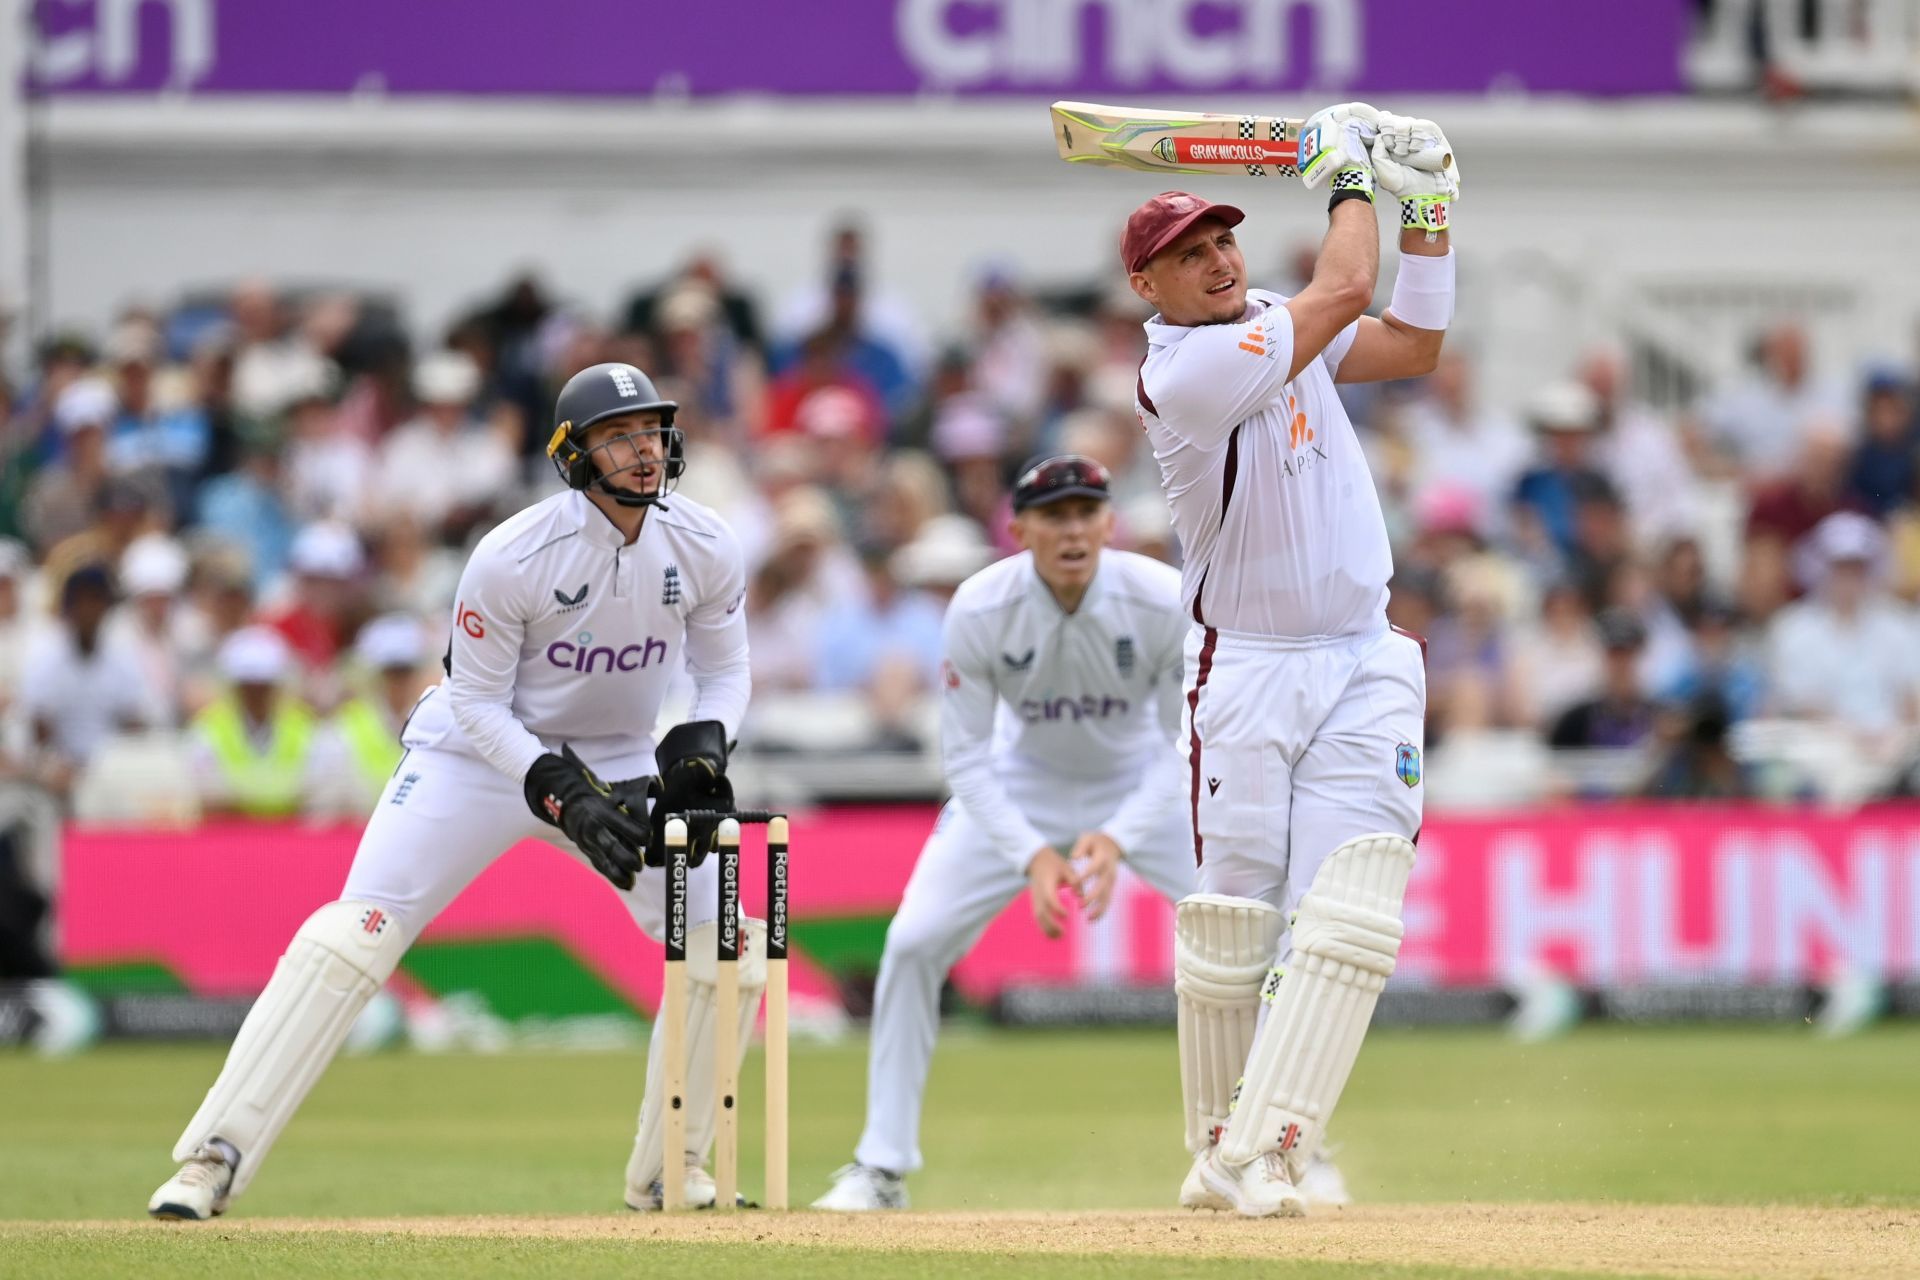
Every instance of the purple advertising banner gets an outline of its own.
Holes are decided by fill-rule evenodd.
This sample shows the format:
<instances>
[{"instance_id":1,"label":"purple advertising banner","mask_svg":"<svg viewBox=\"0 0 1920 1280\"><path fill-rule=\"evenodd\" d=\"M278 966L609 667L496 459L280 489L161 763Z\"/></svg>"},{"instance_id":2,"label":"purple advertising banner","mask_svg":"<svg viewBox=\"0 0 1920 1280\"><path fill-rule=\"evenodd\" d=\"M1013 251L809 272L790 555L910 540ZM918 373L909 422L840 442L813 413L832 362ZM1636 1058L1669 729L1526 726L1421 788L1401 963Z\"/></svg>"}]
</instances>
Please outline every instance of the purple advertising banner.
<instances>
[{"instance_id":1,"label":"purple advertising banner","mask_svg":"<svg viewBox=\"0 0 1920 1280\"><path fill-rule=\"evenodd\" d=\"M1679 93L1690 0L1613 0L1598 5L1545 0L692 0L666 4L647 0L34 0L39 34L29 62L36 87L51 93L338 94L352 93L631 96L754 93L822 95L1007 94L1115 99L1174 92L1302 92L1325 95L1510 91L1615 95Z\"/></svg>"}]
</instances>

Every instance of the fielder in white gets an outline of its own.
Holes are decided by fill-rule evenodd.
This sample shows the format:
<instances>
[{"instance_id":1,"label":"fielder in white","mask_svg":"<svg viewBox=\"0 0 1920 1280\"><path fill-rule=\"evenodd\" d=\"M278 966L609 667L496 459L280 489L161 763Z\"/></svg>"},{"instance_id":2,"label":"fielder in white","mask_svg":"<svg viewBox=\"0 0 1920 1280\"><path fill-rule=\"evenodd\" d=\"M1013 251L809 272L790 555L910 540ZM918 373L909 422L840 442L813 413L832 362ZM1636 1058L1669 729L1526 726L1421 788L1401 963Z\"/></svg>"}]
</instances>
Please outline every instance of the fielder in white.
<instances>
[{"instance_id":1,"label":"fielder in white","mask_svg":"<svg viewBox=\"0 0 1920 1280\"><path fill-rule=\"evenodd\" d=\"M1392 567L1387 531L1361 446L1333 384L1420 376L1434 368L1453 307L1454 267L1445 226L1458 182L1437 127L1351 103L1311 117L1301 135L1302 174L1310 188L1331 180L1330 226L1310 283L1291 299L1249 288L1234 230L1244 213L1179 191L1160 194L1130 215L1121 251L1133 290L1156 307L1136 394L1185 555L1181 595L1191 621L1185 725L1192 841L1201 892L1177 906L1176 973L1187 1139L1194 1158L1180 1203L1261 1216L1304 1213L1306 1177L1400 947L1402 900L1419 835L1425 684L1421 643L1388 627L1385 610ZM1382 319L1366 317L1380 264L1374 188L1400 197L1400 263L1392 301ZM1449 160L1432 173L1413 166L1443 153Z\"/></svg>"},{"instance_id":2,"label":"fielder in white","mask_svg":"<svg viewBox=\"0 0 1920 1280\"><path fill-rule=\"evenodd\" d=\"M1105 912L1121 860L1172 901L1191 891L1193 874L1181 765L1174 741L1180 722L1182 651L1186 629L1176 570L1137 554L1104 549L1114 526L1106 470L1092 459L1067 454L1032 466L1015 484L1013 530L1025 551L986 568L959 587L946 614L941 737L944 769L953 796L935 823L887 935L873 1010L866 1124L854 1156L814 1208L861 1211L906 1207L905 1175L921 1167L918 1121L939 1022L939 993L945 977L998 913L1026 887L1042 931L1058 938L1065 918L1062 889L1073 891L1090 919Z\"/></svg>"},{"instance_id":3,"label":"fielder in white","mask_svg":"<svg viewBox=\"0 0 1920 1280\"><path fill-rule=\"evenodd\" d=\"M423 695L401 734L406 753L373 810L339 900L321 907L301 926L241 1028L222 1071L172 1153L183 1164L149 1201L154 1217L200 1220L222 1213L257 1175L275 1140L339 1047L353 1021L427 924L500 853L525 838L543 839L586 862L610 881L644 933L660 936L664 876L641 872L662 854L660 823L648 811L733 807L725 770L728 740L746 708L749 690L742 554L732 534L711 510L670 493L685 461L674 409L637 367L604 363L579 372L561 391L549 452L570 488L501 523L481 540L463 574L443 681ZM715 1185L700 1167L710 1138L713 1036L713 973L690 973L688 1152L669 1154L688 1163L688 1203L712 1203ZM631 1208L658 1208L662 1163L657 1054L652 1054L625 1194ZM765 983L764 927L750 921L741 974L743 1048ZM682 658L698 690L690 719L654 742L651 736L669 681ZM689 954L713 960L715 944L694 945L718 914L712 864L691 885ZM711 824L695 837L703 852L712 838Z\"/></svg>"}]
</instances>

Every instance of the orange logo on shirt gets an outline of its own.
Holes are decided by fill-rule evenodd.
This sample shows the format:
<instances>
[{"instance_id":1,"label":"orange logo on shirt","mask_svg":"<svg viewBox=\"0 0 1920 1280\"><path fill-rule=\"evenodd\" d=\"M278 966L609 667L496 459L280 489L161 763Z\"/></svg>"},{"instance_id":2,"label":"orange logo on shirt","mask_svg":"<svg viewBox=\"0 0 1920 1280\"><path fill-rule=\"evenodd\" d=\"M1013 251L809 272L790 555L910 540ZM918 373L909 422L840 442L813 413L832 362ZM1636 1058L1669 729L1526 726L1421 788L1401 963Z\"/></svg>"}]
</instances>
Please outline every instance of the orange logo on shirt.
<instances>
[{"instance_id":1,"label":"orange logo on shirt","mask_svg":"<svg viewBox=\"0 0 1920 1280\"><path fill-rule=\"evenodd\" d=\"M1266 356L1270 354L1267 335L1262 324L1256 324L1248 327L1238 345L1239 349L1257 356Z\"/></svg>"},{"instance_id":2,"label":"orange logo on shirt","mask_svg":"<svg viewBox=\"0 0 1920 1280\"><path fill-rule=\"evenodd\" d=\"M1292 393L1288 393L1287 400L1288 412L1290 416L1289 431L1290 447L1297 452L1304 444L1314 440L1314 433L1309 425L1305 414L1298 408L1296 398Z\"/></svg>"}]
</instances>

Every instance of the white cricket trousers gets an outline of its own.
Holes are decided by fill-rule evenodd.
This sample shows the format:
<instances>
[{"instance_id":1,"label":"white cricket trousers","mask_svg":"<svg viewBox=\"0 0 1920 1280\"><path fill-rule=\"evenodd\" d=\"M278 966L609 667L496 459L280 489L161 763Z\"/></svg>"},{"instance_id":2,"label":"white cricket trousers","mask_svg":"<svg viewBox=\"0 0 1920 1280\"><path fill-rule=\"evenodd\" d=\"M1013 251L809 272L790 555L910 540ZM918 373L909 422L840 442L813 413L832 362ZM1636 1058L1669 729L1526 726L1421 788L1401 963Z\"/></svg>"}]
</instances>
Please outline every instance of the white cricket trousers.
<instances>
[{"instance_id":1,"label":"white cricket trousers","mask_svg":"<svg viewBox=\"0 0 1920 1280\"><path fill-rule=\"evenodd\" d=\"M591 869L590 861L560 830L533 816L526 803L522 786L473 756L434 748L410 749L382 792L364 830L340 897L380 905L399 918L409 942L417 938L430 922L499 855L524 839L538 839L558 848ZM645 868L630 891L622 891L602 879L608 891L618 895L644 934L657 940L662 936L665 878L661 868ZM717 917L717 870L710 858L692 872L689 884L689 928Z\"/></svg>"},{"instance_id":2,"label":"white cricket trousers","mask_svg":"<svg viewBox=\"0 0 1920 1280\"><path fill-rule=\"evenodd\" d=\"M958 801L948 801L920 855L887 934L872 1017L866 1125L854 1156L862 1164L904 1174L922 1167L919 1138L924 1089L939 1027L939 994L948 972L972 947L1001 910L1026 891L1027 880L986 837ZM1080 835L1108 820L1136 783L1130 775L1116 781L1052 776L1029 769L1009 772L1003 780L1012 801L1050 844L1066 852ZM1126 850L1126 866L1173 902L1193 891L1194 865L1186 814L1170 811L1141 848ZM1122 926L1111 913L1095 928Z\"/></svg>"},{"instance_id":3,"label":"white cricket trousers","mask_svg":"<svg viewBox=\"0 0 1920 1280\"><path fill-rule=\"evenodd\" d=\"M1191 784L1191 835L1200 891L1257 899L1279 907L1289 921L1326 857L1349 838L1379 831L1416 838L1422 822L1425 685L1423 645L1409 634L1388 629L1328 642L1298 642L1197 627L1188 636L1186 742Z\"/></svg>"}]
</instances>

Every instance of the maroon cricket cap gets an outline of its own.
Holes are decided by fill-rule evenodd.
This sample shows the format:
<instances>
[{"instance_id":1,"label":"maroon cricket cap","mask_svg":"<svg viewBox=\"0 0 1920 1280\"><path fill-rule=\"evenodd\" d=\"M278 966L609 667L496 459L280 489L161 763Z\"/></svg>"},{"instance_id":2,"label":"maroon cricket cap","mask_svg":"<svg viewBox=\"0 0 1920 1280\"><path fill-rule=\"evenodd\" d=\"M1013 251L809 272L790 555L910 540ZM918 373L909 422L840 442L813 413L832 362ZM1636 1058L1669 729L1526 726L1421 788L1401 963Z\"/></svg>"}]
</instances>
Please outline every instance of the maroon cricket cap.
<instances>
[{"instance_id":1,"label":"maroon cricket cap","mask_svg":"<svg viewBox=\"0 0 1920 1280\"><path fill-rule=\"evenodd\" d=\"M1186 192L1168 190L1141 204L1129 217L1123 236L1121 248L1124 265L1129 273L1141 270L1152 257L1181 235L1194 223L1204 217L1213 216L1232 228L1243 221L1246 214L1237 207L1210 202Z\"/></svg>"}]
</instances>

